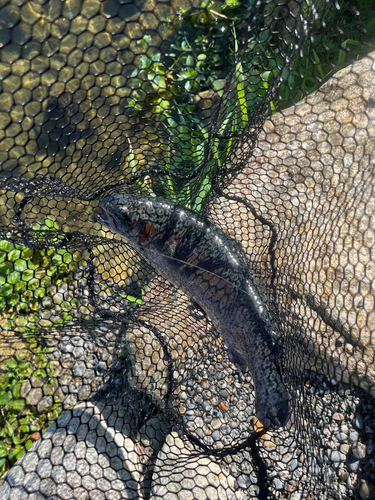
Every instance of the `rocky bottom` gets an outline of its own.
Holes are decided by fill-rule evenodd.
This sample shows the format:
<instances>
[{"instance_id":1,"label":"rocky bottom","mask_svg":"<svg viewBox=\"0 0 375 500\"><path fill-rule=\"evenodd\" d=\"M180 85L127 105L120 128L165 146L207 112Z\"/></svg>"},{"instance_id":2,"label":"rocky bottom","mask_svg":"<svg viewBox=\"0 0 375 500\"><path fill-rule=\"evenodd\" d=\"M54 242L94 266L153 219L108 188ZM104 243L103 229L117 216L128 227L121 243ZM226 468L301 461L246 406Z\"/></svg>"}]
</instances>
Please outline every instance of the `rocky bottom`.
<instances>
[{"instance_id":1,"label":"rocky bottom","mask_svg":"<svg viewBox=\"0 0 375 500\"><path fill-rule=\"evenodd\" d=\"M73 408L64 411L33 446L0 481L0 498L6 500L27 499L76 500L159 499L242 499L253 498L302 500L325 499L374 499L375 471L375 402L366 393L331 381L320 375L301 377L293 396L294 409L292 418L286 428L263 434L241 450L241 444L253 433L262 429L254 414L254 396L251 378L238 372L223 353L217 351L195 363L185 363L182 381L170 396L167 408L160 408L152 397L136 388L126 364L115 356L115 343L107 350L96 347L97 342L90 342L90 333L63 337L55 350L67 369L59 383L62 391L74 404ZM101 390L88 401L81 401L90 387L104 380L104 371L107 379ZM114 337L113 329L104 322L99 329L108 346Z\"/></svg>"}]
</instances>

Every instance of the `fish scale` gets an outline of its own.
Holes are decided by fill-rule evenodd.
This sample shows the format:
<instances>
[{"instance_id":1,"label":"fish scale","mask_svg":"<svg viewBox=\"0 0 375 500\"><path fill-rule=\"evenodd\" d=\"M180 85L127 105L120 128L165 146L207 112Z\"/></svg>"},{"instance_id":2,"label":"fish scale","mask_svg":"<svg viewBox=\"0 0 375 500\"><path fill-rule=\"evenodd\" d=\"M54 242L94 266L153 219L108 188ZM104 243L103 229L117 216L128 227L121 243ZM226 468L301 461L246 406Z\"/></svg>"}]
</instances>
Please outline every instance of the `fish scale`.
<instances>
[{"instance_id":1,"label":"fish scale","mask_svg":"<svg viewBox=\"0 0 375 500\"><path fill-rule=\"evenodd\" d=\"M240 369L248 368L252 377L255 389L255 406L257 419L267 428L276 429L286 425L290 417L290 396L278 370L275 348L273 340L274 328L266 306L254 281L247 269L247 260L232 239L208 220L187 209L165 200L145 196L114 193L100 201L105 214L97 217L101 223L124 238L128 244L142 255L162 276L182 291L202 308L222 336L228 349L229 359Z\"/></svg>"}]
</instances>

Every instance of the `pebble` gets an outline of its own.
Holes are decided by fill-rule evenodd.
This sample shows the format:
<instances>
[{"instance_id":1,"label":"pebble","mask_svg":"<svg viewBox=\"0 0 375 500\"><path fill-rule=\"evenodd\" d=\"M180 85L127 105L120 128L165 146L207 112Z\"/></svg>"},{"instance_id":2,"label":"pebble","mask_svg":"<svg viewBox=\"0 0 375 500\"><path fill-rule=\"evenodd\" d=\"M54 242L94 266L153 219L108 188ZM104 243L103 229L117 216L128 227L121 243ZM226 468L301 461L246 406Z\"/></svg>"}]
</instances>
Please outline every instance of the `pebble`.
<instances>
[{"instance_id":1,"label":"pebble","mask_svg":"<svg viewBox=\"0 0 375 500\"><path fill-rule=\"evenodd\" d=\"M275 490L282 490L284 487L283 483L279 480L281 479L275 478L277 479L274 479L273 483Z\"/></svg>"},{"instance_id":2,"label":"pebble","mask_svg":"<svg viewBox=\"0 0 375 500\"><path fill-rule=\"evenodd\" d=\"M349 471L353 472L357 472L360 466L360 460L353 456L349 459L348 463L348 467Z\"/></svg>"},{"instance_id":3,"label":"pebble","mask_svg":"<svg viewBox=\"0 0 375 500\"><path fill-rule=\"evenodd\" d=\"M344 432L340 432L337 434L337 438L339 442L343 443L347 443L348 438L347 434L343 433Z\"/></svg>"},{"instance_id":4,"label":"pebble","mask_svg":"<svg viewBox=\"0 0 375 500\"><path fill-rule=\"evenodd\" d=\"M366 456L367 447L363 444L359 442L358 442L351 446L351 452L355 458L356 457L359 460L364 459Z\"/></svg>"},{"instance_id":5,"label":"pebble","mask_svg":"<svg viewBox=\"0 0 375 500\"><path fill-rule=\"evenodd\" d=\"M248 485L245 477L241 475L241 476L238 477L237 482L238 486L243 489L247 489L248 487Z\"/></svg>"},{"instance_id":6,"label":"pebble","mask_svg":"<svg viewBox=\"0 0 375 500\"><path fill-rule=\"evenodd\" d=\"M216 441L218 441L220 438L220 431L217 430L212 433L212 438Z\"/></svg>"},{"instance_id":7,"label":"pebble","mask_svg":"<svg viewBox=\"0 0 375 500\"><path fill-rule=\"evenodd\" d=\"M348 471L344 469L340 469L339 475L340 481L341 479L344 483L346 481L349 476Z\"/></svg>"},{"instance_id":8,"label":"pebble","mask_svg":"<svg viewBox=\"0 0 375 500\"><path fill-rule=\"evenodd\" d=\"M218 429L220 428L222 424L220 420L217 418L213 420L212 419L211 425L213 429Z\"/></svg>"},{"instance_id":9,"label":"pebble","mask_svg":"<svg viewBox=\"0 0 375 500\"><path fill-rule=\"evenodd\" d=\"M257 497L259 495L260 489L259 487L255 485L251 485L249 489L250 495L251 493L254 498L254 496Z\"/></svg>"},{"instance_id":10,"label":"pebble","mask_svg":"<svg viewBox=\"0 0 375 500\"><path fill-rule=\"evenodd\" d=\"M332 417L333 419L333 420L341 422L342 421L346 418L345 417L342 413L336 413L338 412L334 413Z\"/></svg>"},{"instance_id":11,"label":"pebble","mask_svg":"<svg viewBox=\"0 0 375 500\"><path fill-rule=\"evenodd\" d=\"M333 462L335 463L344 461L346 457L345 456L344 454L337 450L332 450L331 453L330 457L332 461Z\"/></svg>"},{"instance_id":12,"label":"pebble","mask_svg":"<svg viewBox=\"0 0 375 500\"><path fill-rule=\"evenodd\" d=\"M345 443L340 446L340 452L344 454L344 455L348 455L350 449L350 445L349 445Z\"/></svg>"},{"instance_id":13,"label":"pebble","mask_svg":"<svg viewBox=\"0 0 375 500\"><path fill-rule=\"evenodd\" d=\"M229 398L230 396L230 394L227 389L221 389L219 392L222 398Z\"/></svg>"},{"instance_id":14,"label":"pebble","mask_svg":"<svg viewBox=\"0 0 375 500\"><path fill-rule=\"evenodd\" d=\"M357 410L359 401L354 392L341 391L341 396L329 389L317 375L316 382L305 389L304 404L311 408L320 408L319 417L299 414L298 425L265 434L259 447L270 481L272 495L282 499L286 493L291 500L301 500L311 488L310 484L321 485L323 474L333 491L328 500L338 499L346 500L345 491L351 494L352 483L362 499L369 499L370 484L358 482L366 453L366 446L360 442L359 427L371 429L367 419L370 408L363 406L360 414ZM250 432L263 428L254 416L254 396L250 377L240 375L235 371L226 373L226 368L213 375L209 383L203 379L203 370L210 374L210 365L205 365L201 371L202 382L192 384L187 379L174 400L176 409L190 431L207 445L216 448L240 442L248 437ZM259 495L259 479L253 469L253 460L247 450L242 450L236 454L225 457L230 465L226 470L230 470L230 474L214 476L213 484L217 487L228 488L227 492L233 491L241 499ZM150 433L155 427L154 422L152 426L140 425L140 440L145 445L153 444L156 451L156 478L153 484L151 498L157 498L158 488L164 481L173 476L176 481L176 488L185 483L187 490L179 498L189 498L190 477L183 477L181 470L163 470L164 431L160 436ZM95 353L83 345L84 359L74 359L74 352L80 358L83 351L69 349L69 345L76 346L71 337L66 337L64 355L72 367L73 375L83 377L82 387L91 387L88 380L102 381L104 374L98 374L100 364L107 366L101 356L100 349ZM204 481L208 471L196 456L188 468L191 473L195 472L194 481ZM189 456L186 443L182 444L174 434L169 445L169 451L174 450L175 455L168 458L177 462L183 450ZM73 376L64 385L69 395L81 389ZM366 439L368 459L372 460L373 436L370 432ZM316 432L317 443L321 440L319 451L312 442L312 429ZM198 494L210 498L208 491L201 490ZM320 492L316 490L316 498L327 500L325 496L319 497ZM136 429L128 425L128 435ZM230 405L227 399L229 395L234 398ZM197 466L197 471L191 471L191 466ZM89 362L95 369L88 370Z\"/></svg>"},{"instance_id":15,"label":"pebble","mask_svg":"<svg viewBox=\"0 0 375 500\"><path fill-rule=\"evenodd\" d=\"M353 430L352 430L349 435L349 441L353 443L357 442L359 438L359 435L357 431Z\"/></svg>"},{"instance_id":16,"label":"pebble","mask_svg":"<svg viewBox=\"0 0 375 500\"><path fill-rule=\"evenodd\" d=\"M371 496L370 488L369 487L367 483L363 478L361 481L361 485L359 490L359 494L362 499L366 500L370 500Z\"/></svg>"},{"instance_id":17,"label":"pebble","mask_svg":"<svg viewBox=\"0 0 375 500\"><path fill-rule=\"evenodd\" d=\"M83 377L86 371L86 367L84 362L78 363L80 362L76 363L73 369L74 376Z\"/></svg>"},{"instance_id":18,"label":"pebble","mask_svg":"<svg viewBox=\"0 0 375 500\"><path fill-rule=\"evenodd\" d=\"M294 459L289 463L288 467L290 471L294 471L298 466L298 461L295 459Z\"/></svg>"},{"instance_id":19,"label":"pebble","mask_svg":"<svg viewBox=\"0 0 375 500\"><path fill-rule=\"evenodd\" d=\"M108 369L107 364L104 362L102 361L97 364L96 369L99 373L103 373L107 371Z\"/></svg>"},{"instance_id":20,"label":"pebble","mask_svg":"<svg viewBox=\"0 0 375 500\"><path fill-rule=\"evenodd\" d=\"M296 491L297 492L293 492L290 498L290 500L301 500L302 496L302 494L300 492Z\"/></svg>"},{"instance_id":21,"label":"pebble","mask_svg":"<svg viewBox=\"0 0 375 500\"><path fill-rule=\"evenodd\" d=\"M358 430L362 430L364 427L364 422L363 417L360 413L356 414L353 423L354 427Z\"/></svg>"}]
</instances>

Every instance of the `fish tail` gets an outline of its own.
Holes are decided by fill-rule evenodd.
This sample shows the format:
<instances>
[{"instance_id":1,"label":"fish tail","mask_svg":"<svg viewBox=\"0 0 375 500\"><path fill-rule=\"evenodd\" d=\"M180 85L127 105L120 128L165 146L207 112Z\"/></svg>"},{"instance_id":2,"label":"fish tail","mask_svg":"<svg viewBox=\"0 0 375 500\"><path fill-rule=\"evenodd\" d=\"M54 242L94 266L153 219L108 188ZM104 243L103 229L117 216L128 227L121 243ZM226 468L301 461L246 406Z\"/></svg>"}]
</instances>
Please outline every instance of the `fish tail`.
<instances>
[{"instance_id":1,"label":"fish tail","mask_svg":"<svg viewBox=\"0 0 375 500\"><path fill-rule=\"evenodd\" d=\"M286 425L290 418L290 405L291 397L274 364L272 371L268 371L268 373L263 373L264 377L255 384L256 398L255 406L257 419L267 428L273 430Z\"/></svg>"}]
</instances>

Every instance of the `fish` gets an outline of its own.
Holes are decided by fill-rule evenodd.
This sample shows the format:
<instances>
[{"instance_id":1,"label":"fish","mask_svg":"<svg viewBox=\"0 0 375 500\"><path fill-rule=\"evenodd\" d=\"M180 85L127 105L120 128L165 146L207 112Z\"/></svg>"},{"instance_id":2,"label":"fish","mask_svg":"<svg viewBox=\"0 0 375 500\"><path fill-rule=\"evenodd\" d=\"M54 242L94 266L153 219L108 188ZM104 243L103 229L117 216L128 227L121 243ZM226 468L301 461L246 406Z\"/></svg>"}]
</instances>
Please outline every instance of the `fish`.
<instances>
[{"instance_id":1,"label":"fish","mask_svg":"<svg viewBox=\"0 0 375 500\"><path fill-rule=\"evenodd\" d=\"M97 220L110 230L118 234L152 266L164 278L186 294L192 302L198 304L221 335L227 348L229 360L242 371L249 370L255 390L255 416L265 428L275 430L286 425L290 417L290 395L283 380L275 344L275 329L267 308L254 279L249 271L247 258L237 242L205 217L166 199L138 194L116 192L101 198L100 205L103 213L97 215Z\"/></svg>"}]
</instances>

